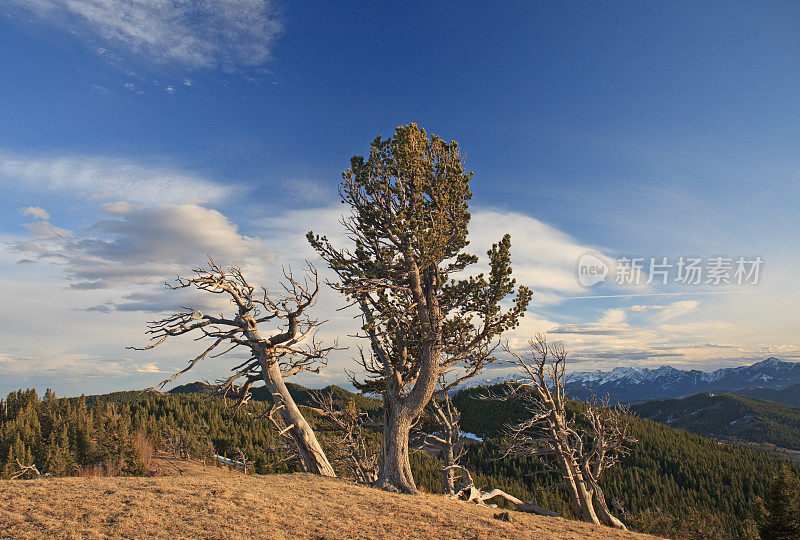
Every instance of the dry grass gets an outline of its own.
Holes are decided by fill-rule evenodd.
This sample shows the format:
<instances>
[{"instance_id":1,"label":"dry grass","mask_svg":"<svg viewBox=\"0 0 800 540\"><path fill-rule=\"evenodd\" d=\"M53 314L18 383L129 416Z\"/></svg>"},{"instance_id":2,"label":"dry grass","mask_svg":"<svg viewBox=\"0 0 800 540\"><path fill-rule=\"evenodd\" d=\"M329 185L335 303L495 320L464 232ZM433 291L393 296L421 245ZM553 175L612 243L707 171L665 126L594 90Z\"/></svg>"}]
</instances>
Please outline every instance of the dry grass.
<instances>
[{"instance_id":1,"label":"dry grass","mask_svg":"<svg viewBox=\"0 0 800 540\"><path fill-rule=\"evenodd\" d=\"M0 481L0 538L191 538L336 538L547 538L570 539L599 538L646 538L640 535L554 518L548 518L512 512L512 521L508 523L492 518L499 511L449 500L435 495L411 496L392 494L339 479L326 479L304 474L246 477L240 473L185 462L179 465L184 475L146 478L66 478L23 481ZM163 473L176 468L161 457L155 461Z\"/></svg>"}]
</instances>

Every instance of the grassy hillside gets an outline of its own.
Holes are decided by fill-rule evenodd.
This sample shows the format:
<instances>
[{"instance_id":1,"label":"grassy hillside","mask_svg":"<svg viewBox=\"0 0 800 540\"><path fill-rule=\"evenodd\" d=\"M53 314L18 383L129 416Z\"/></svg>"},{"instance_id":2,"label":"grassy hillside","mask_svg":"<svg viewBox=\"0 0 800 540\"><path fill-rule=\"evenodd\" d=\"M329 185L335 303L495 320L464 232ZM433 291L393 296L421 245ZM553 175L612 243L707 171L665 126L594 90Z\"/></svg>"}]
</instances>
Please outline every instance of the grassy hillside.
<instances>
[{"instance_id":1,"label":"grassy hillside","mask_svg":"<svg viewBox=\"0 0 800 540\"><path fill-rule=\"evenodd\" d=\"M305 474L250 476L211 467L195 468L178 477L136 478L66 478L23 481L0 481L0 536L18 539L107 537L112 538L310 538L318 539L377 538L462 538L634 539L647 537L574 521L515 513L509 523L493 518L498 511L431 495L405 496L358 485L342 479L326 479Z\"/></svg>"},{"instance_id":2,"label":"grassy hillside","mask_svg":"<svg viewBox=\"0 0 800 540\"><path fill-rule=\"evenodd\" d=\"M208 459L214 451L233 457L240 448L247 457L250 471L262 474L294 472L300 469L290 450L264 415L266 404L257 400L235 413L230 403L202 392L160 395L127 392L88 398L57 399L49 393L41 400L33 391L12 393L0 407L0 477L9 478L17 469L15 459L39 465L40 470L58 476L102 474L147 475L143 465L148 449L173 449L200 459ZM763 453L725 444L642 419L634 419L633 432L640 442L620 469L612 471L602 480L609 499L623 509L627 521L643 530L663 532L678 524L692 524L698 513L709 516L731 535L746 534L752 501L763 495L779 463ZM463 462L473 471L477 485L498 488L569 516L570 512L563 492L542 490L556 479L535 473L542 467L535 459L498 459L500 451L495 439L504 424L522 413L515 404L482 401L475 398L480 389L460 393L455 399L462 412L462 429L489 438L469 447ZM419 486L432 493L441 490L440 461L421 452L412 454L412 467ZM333 454L331 431L312 408L303 407L325 447ZM331 389L342 402L356 397L336 386ZM359 396L359 400L377 414L379 402ZM377 431L369 434L370 445L377 451L381 435ZM299 402L308 390L293 387ZM663 524L652 524L654 514Z\"/></svg>"},{"instance_id":3,"label":"grassy hillside","mask_svg":"<svg viewBox=\"0 0 800 540\"><path fill-rule=\"evenodd\" d=\"M723 440L730 440L772 444L778 447L800 450L800 410L777 403L733 394L714 394L704 393L685 398L653 401L633 406L632 410L642 417L705 436Z\"/></svg>"}]
</instances>

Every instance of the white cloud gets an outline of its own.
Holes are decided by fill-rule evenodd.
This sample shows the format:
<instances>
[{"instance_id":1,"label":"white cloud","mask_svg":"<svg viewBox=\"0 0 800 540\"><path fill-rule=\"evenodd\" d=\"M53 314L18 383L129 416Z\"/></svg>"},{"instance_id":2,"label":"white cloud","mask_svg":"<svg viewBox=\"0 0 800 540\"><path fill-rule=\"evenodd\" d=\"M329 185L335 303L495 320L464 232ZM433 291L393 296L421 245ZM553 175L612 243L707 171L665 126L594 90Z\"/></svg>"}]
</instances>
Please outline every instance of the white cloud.
<instances>
[{"instance_id":1,"label":"white cloud","mask_svg":"<svg viewBox=\"0 0 800 540\"><path fill-rule=\"evenodd\" d=\"M45 156L21 156L0 150L0 186L30 193L48 193L57 192L90 200L123 199L130 203L153 204L176 204L199 198L205 201L218 201L224 199L232 192L231 188L190 173L169 168L144 166L124 159L72 156L59 157Z\"/></svg>"},{"instance_id":2,"label":"white cloud","mask_svg":"<svg viewBox=\"0 0 800 540\"><path fill-rule=\"evenodd\" d=\"M78 236L47 222L38 222L26 225L33 235L33 241L19 241L11 244L15 250L42 259L58 259L64 267L73 288L101 289L166 279L204 262L206 253L218 257L221 263L244 262L250 259L268 257L260 241L240 234L236 226L218 211L191 204L140 208L115 202L111 207L103 205L106 211L117 212L119 219L102 219Z\"/></svg>"},{"instance_id":3,"label":"white cloud","mask_svg":"<svg viewBox=\"0 0 800 540\"><path fill-rule=\"evenodd\" d=\"M35 207L27 207L21 210L22 216L29 216L35 218L35 219L48 220L50 219L50 214L44 209L37 206Z\"/></svg>"},{"instance_id":4,"label":"white cloud","mask_svg":"<svg viewBox=\"0 0 800 540\"><path fill-rule=\"evenodd\" d=\"M17 253L0 252L0 282L8 310L1 314L0 378L6 387L50 383L63 358L71 385L66 392L98 390L104 373L111 388L152 386L165 373L184 367L184 360L197 353L199 344L189 341L166 344L153 351L127 354L122 347L145 342L144 322L152 313L173 312L186 305L223 313L230 308L224 299L185 291L165 291L161 282L202 263L205 252L217 256L221 263L242 262L252 284L273 286L281 265L291 264L297 272L306 258L319 265L321 281L334 278L303 237L308 230L328 235L338 246L347 243L338 220L345 208L338 206L277 212L255 224L234 223L219 211L185 201L198 194L197 186L207 182L208 191L226 193L219 185L173 170L172 178L187 178L185 186L170 198L183 197L183 202L161 201L148 176L141 177L144 190L153 189L152 195L140 196L133 181L127 189L139 198L106 195L104 204L94 203L103 216L86 230L63 230L46 221L30 224L31 238L4 238L0 245L15 246ZM484 252L506 232L512 233L513 266L519 283L533 286L535 302L519 327L506 336L514 347L522 347L535 332L550 331L553 339L563 339L570 352L570 369L610 368L619 365L657 366L664 364L705 369L735 365L772 355L787 358L800 354L796 341L796 293L787 294L795 277L788 275L772 290L761 284L749 295L712 295L694 299L647 305L639 297L609 301L601 299L560 300L580 288L574 271L577 260L585 251L601 252L527 215L477 208L473 213L470 250L485 259ZM305 375L297 381L306 384L344 383L344 368L352 369L356 340L346 337L358 328L355 310L337 311L346 301L325 285L312 315L328 320L317 337L329 344L336 337L351 350L335 352L323 377ZM58 181L56 173L28 173L36 190L55 189L65 194L97 200L105 175L89 175L91 182L73 171L86 171L88 166L65 167L80 188ZM231 365L222 359L208 362L181 381L220 377ZM28 260L55 263L18 265L20 251ZM33 380L38 371L51 379ZM249 225L246 237L237 225ZM73 287L64 288L63 275ZM108 183L116 190L123 184Z\"/></svg>"},{"instance_id":5,"label":"white cloud","mask_svg":"<svg viewBox=\"0 0 800 540\"><path fill-rule=\"evenodd\" d=\"M57 240L66 239L71 235L69 230L57 227L46 221L40 221L31 223L24 224L25 227L33 237L35 240Z\"/></svg>"},{"instance_id":6,"label":"white cloud","mask_svg":"<svg viewBox=\"0 0 800 540\"><path fill-rule=\"evenodd\" d=\"M125 89L126 89L132 92L140 95L144 94L144 91L137 88L135 84L131 82L127 82L122 85Z\"/></svg>"},{"instance_id":7,"label":"white cloud","mask_svg":"<svg viewBox=\"0 0 800 540\"><path fill-rule=\"evenodd\" d=\"M528 215L479 208L472 212L469 230L469 251L479 256L480 262L474 267L474 271L485 271L487 267L486 251L506 233L512 234L512 266L517 283L533 288L535 305L557 304L561 295L587 291L577 280L576 267L579 257L588 251L599 252L597 248L583 244L555 228ZM317 259L316 253L310 248L304 236L307 231L312 230L318 234L326 235L338 246L349 245L339 220L344 211L344 206L339 205L330 207L293 210L261 221L263 236L275 239L269 244L283 257L299 260L306 258Z\"/></svg>"},{"instance_id":8,"label":"white cloud","mask_svg":"<svg viewBox=\"0 0 800 540\"><path fill-rule=\"evenodd\" d=\"M214 69L219 67L229 70L250 66L261 66L269 59L272 43L280 32L281 26L268 0L204 0L193 2L176 0L17 0L17 4L31 11L49 23L65 27L85 37L99 36L112 46L157 63L176 63L192 69ZM107 47L99 47L96 52L104 54Z\"/></svg>"},{"instance_id":9,"label":"white cloud","mask_svg":"<svg viewBox=\"0 0 800 540\"><path fill-rule=\"evenodd\" d=\"M165 287L155 286L147 290L143 290L122 294L119 301L108 300L102 303L88 307L84 310L104 313L121 312L170 313L176 313L182 311L187 307L204 311L217 313L225 311L230 305L230 301L223 296L215 295L200 295L196 291L188 289L171 290L167 291Z\"/></svg>"},{"instance_id":10,"label":"white cloud","mask_svg":"<svg viewBox=\"0 0 800 540\"><path fill-rule=\"evenodd\" d=\"M139 373L153 374L162 373L167 373L160 370L158 366L154 363L146 363L136 368L136 372Z\"/></svg>"},{"instance_id":11,"label":"white cloud","mask_svg":"<svg viewBox=\"0 0 800 540\"><path fill-rule=\"evenodd\" d=\"M625 310L621 309L610 309L606 310L603 316L600 321L601 324L606 324L610 325L619 324L625 321L627 314Z\"/></svg>"},{"instance_id":12,"label":"white cloud","mask_svg":"<svg viewBox=\"0 0 800 540\"><path fill-rule=\"evenodd\" d=\"M576 267L581 255L590 252L607 259L598 248L582 243L563 232L533 217L519 213L484 209L477 209L472 214L469 230L470 250L479 255L485 262L484 252L504 234L509 232L512 242L512 265L517 282L531 287L534 291L534 301L538 306L558 303L561 296L587 291L577 280Z\"/></svg>"},{"instance_id":13,"label":"white cloud","mask_svg":"<svg viewBox=\"0 0 800 540\"><path fill-rule=\"evenodd\" d=\"M677 301L665 306L660 306L660 312L654 316L654 321L660 324L662 324L678 316L697 309L701 302L697 300L685 300L683 301Z\"/></svg>"}]
</instances>

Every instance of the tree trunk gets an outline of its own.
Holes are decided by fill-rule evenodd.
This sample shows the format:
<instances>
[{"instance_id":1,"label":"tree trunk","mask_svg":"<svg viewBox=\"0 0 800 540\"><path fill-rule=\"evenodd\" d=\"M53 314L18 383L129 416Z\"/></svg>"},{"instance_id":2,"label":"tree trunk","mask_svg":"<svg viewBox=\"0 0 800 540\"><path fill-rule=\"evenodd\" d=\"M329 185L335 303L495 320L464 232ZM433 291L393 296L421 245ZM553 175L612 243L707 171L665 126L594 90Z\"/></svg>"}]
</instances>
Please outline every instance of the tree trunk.
<instances>
[{"instance_id":1,"label":"tree trunk","mask_svg":"<svg viewBox=\"0 0 800 540\"><path fill-rule=\"evenodd\" d=\"M383 489L405 493L416 494L418 491L412 474L409 457L409 434L412 422L403 414L402 405L393 399L384 399L384 422L382 452L379 474L376 485Z\"/></svg>"},{"instance_id":2,"label":"tree trunk","mask_svg":"<svg viewBox=\"0 0 800 540\"><path fill-rule=\"evenodd\" d=\"M486 504L486 502L498 496L503 498L516 505L518 511L540 515L554 517L559 517L556 512L549 511L543 508L531 501L525 502L499 489L494 489L488 492L483 492L471 486L470 494L466 500L476 502L480 504Z\"/></svg>"},{"instance_id":3,"label":"tree trunk","mask_svg":"<svg viewBox=\"0 0 800 540\"><path fill-rule=\"evenodd\" d=\"M443 479L443 485L444 493L448 495L455 495L455 473L454 466L454 446L452 436L448 433L448 443L442 452L443 462L444 460Z\"/></svg>"},{"instance_id":4,"label":"tree trunk","mask_svg":"<svg viewBox=\"0 0 800 540\"><path fill-rule=\"evenodd\" d=\"M603 492L598 482L593 477L589 476L588 481L591 485L594 496L597 503L597 514L605 525L623 530L627 530L627 528L622 521L612 515L609 509Z\"/></svg>"},{"instance_id":5,"label":"tree trunk","mask_svg":"<svg viewBox=\"0 0 800 540\"><path fill-rule=\"evenodd\" d=\"M578 518L583 521L595 524L601 523L594 509L592 499L592 493L587 488L581 471L578 465L566 457L561 457L562 463L561 467L564 474L564 479L572 504L573 510Z\"/></svg>"},{"instance_id":6,"label":"tree trunk","mask_svg":"<svg viewBox=\"0 0 800 540\"><path fill-rule=\"evenodd\" d=\"M588 490L582 475L579 470L576 475L576 485L581 506L582 517L583 521L595 524L599 524L601 523L594 509L592 491Z\"/></svg>"},{"instance_id":7,"label":"tree trunk","mask_svg":"<svg viewBox=\"0 0 800 540\"><path fill-rule=\"evenodd\" d=\"M272 403L276 407L283 420L289 428L288 432L291 436L295 444L305 471L324 476L335 477L335 473L316 437L314 432L303 416L288 390L284 382L279 366L274 362L268 364L262 357L261 361L263 378L272 399Z\"/></svg>"}]
</instances>

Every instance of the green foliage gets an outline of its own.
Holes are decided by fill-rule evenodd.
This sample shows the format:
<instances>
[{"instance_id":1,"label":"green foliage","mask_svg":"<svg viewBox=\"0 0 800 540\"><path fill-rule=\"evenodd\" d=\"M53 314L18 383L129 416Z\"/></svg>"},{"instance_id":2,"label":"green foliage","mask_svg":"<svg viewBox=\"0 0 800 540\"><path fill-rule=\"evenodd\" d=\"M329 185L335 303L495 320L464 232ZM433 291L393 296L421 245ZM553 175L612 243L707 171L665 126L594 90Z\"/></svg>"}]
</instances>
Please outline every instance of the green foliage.
<instances>
[{"instance_id":1,"label":"green foliage","mask_svg":"<svg viewBox=\"0 0 800 540\"><path fill-rule=\"evenodd\" d=\"M11 393L5 403L0 402L0 412L7 410L0 422L0 474L5 479L18 471L17 458L25 465L35 463L41 472L59 476L77 475L89 470L112 475L147 475L146 445L198 459L210 459L214 452L231 457L241 448L257 473L288 472L297 468L285 446L264 414L268 406L262 402L252 403L234 414L230 402L199 394L155 395L138 392L119 392L102 396L57 399L48 391L48 398L40 401L34 389ZM310 423L319 422L314 410L306 410Z\"/></svg>"},{"instance_id":2,"label":"green foliage","mask_svg":"<svg viewBox=\"0 0 800 540\"><path fill-rule=\"evenodd\" d=\"M85 398L57 399L49 389L42 401L34 390L21 390L10 394L0 408L3 413L0 423L0 476L7 478L19 471L17 459L24 465L36 464L41 472L59 476L80 474L87 467L110 474L137 475L145 472L146 463L142 445L144 441L139 432L142 426L136 423L128 411L110 404L101 404L91 409L87 406Z\"/></svg>"},{"instance_id":3,"label":"green foliage","mask_svg":"<svg viewBox=\"0 0 800 540\"><path fill-rule=\"evenodd\" d=\"M368 397L363 395L350 392L336 385L330 385L320 390L311 390L300 385L292 383L286 383L290 393L297 404L315 408L316 404L311 393L320 392L332 395L334 404L338 409L343 410L349 401L353 401L357 409L365 412L372 418L380 418L382 414L382 405L380 400ZM268 397L264 388L255 389L254 395L254 399L268 400ZM256 395L260 390L263 396Z\"/></svg>"},{"instance_id":4,"label":"green foliage","mask_svg":"<svg viewBox=\"0 0 800 540\"><path fill-rule=\"evenodd\" d=\"M753 500L765 496L773 476L781 468L781 462L755 450L721 443L644 419L631 417L631 434L639 441L620 465L606 471L600 482L610 503L620 509L624 520L638 530L666 536L691 538L690 529L702 531L710 538L717 536L740 538L753 536ZM529 497L542 506L570 515L565 503L566 499L555 492L540 491L558 480L550 475L536 474L542 470L542 463L535 458L496 458L500 451L503 424L519 421L525 413L518 403L480 400L480 396L488 391L484 387L460 391L453 400L461 413L461 429L487 438L484 442L470 445L462 464L486 476L486 486L516 483L525 484L508 491L522 498ZM553 505L553 495L562 502Z\"/></svg>"},{"instance_id":5,"label":"green foliage","mask_svg":"<svg viewBox=\"0 0 800 540\"><path fill-rule=\"evenodd\" d=\"M759 531L763 540L795 540L800 538L800 480L788 466L784 466L778 472L772 482L760 513Z\"/></svg>"},{"instance_id":6,"label":"green foliage","mask_svg":"<svg viewBox=\"0 0 800 540\"><path fill-rule=\"evenodd\" d=\"M264 402L254 401L234 414L230 404L204 393L202 386L194 386L195 393L158 395L129 392L77 398L56 398L49 390L41 400L34 390L12 392L0 405L0 477L7 478L19 471L15 459L27 465L35 463L43 473L72 476L93 468L108 474L147 475L146 456L142 455L141 436L158 449L171 449L178 443L192 458L207 459L215 451L233 458L240 447L252 465L251 471L263 474L299 470L299 463L291 458L273 426L261 415L267 410ZM791 538L798 525L800 485L792 469L758 451L724 444L647 420L632 418L631 430L639 441L620 466L608 470L600 481L609 501L632 529L675 538L757 538L757 521L763 538ZM548 489L556 479L543 473L543 463L534 457L498 459L503 422L517 420L522 412L513 403L481 400L477 398L486 389L469 389L453 397L461 411L461 429L489 437L468 447L462 462L472 473L477 487L497 488L570 517L571 513L565 494L558 488ZM428 492L441 493L441 461L419 451L410 457L417 485ZM323 445L329 447L337 439L312 408L304 407L304 413L315 428ZM380 417L379 401L357 395L359 407L369 409L375 418ZM338 387L329 388L343 404L356 395ZM377 452L381 440L378 430L367 433L370 447ZM292 386L293 395L301 402L310 398L307 388Z\"/></svg>"},{"instance_id":7,"label":"green foliage","mask_svg":"<svg viewBox=\"0 0 800 540\"><path fill-rule=\"evenodd\" d=\"M777 403L738 395L701 393L687 398L652 401L630 407L633 411L640 416L705 436L724 440L728 439L773 444L779 447L800 450L800 410Z\"/></svg>"},{"instance_id":8,"label":"green foliage","mask_svg":"<svg viewBox=\"0 0 800 540\"><path fill-rule=\"evenodd\" d=\"M628 525L631 529L669 538L674 538L690 540L724 540L732 538L721 517L716 514L709 514L694 508L690 509L679 517L673 515L658 508L649 508L634 516L627 515ZM747 520L742 526L735 538L740 539L750 538L757 539L758 534L751 522Z\"/></svg>"},{"instance_id":9,"label":"green foliage","mask_svg":"<svg viewBox=\"0 0 800 540\"><path fill-rule=\"evenodd\" d=\"M800 383L782 389L760 388L743 389L735 392L737 394L759 399L783 404L791 407L800 408Z\"/></svg>"},{"instance_id":10,"label":"green foliage","mask_svg":"<svg viewBox=\"0 0 800 540\"><path fill-rule=\"evenodd\" d=\"M319 393L332 394L334 405L341 410L350 400L354 401L357 408L362 411L367 412L372 418L381 416L381 401L376 399L348 391L336 385L330 385L319 390L309 389L295 383L285 382L288 389L297 406L316 407L316 403L313 398L313 393ZM172 394L198 394L211 397L215 392L215 388L211 385L200 382L194 382L174 387L168 392ZM250 389L252 401L270 402L271 398L265 386L257 386ZM140 399L141 393L137 392L116 392L105 396L114 396L114 400ZM129 395L135 396L131 399Z\"/></svg>"},{"instance_id":11,"label":"green foliage","mask_svg":"<svg viewBox=\"0 0 800 540\"><path fill-rule=\"evenodd\" d=\"M333 246L326 237L308 233L308 240L340 278L335 287L360 307L365 319L364 329L380 365L363 361L370 378L361 389L382 393L396 377L385 377L388 368L400 377L416 378L419 371L432 373L435 381L439 366L420 368L430 357L439 360L443 370L459 365L468 369L487 361L489 343L504 331L517 325L531 299L531 290L521 286L507 311L501 310L501 301L514 292L516 282L511 276L509 235L504 237L488 251L490 272L488 276L482 275L456 281L450 276L477 262L477 257L463 252L467 245L471 173L464 169L457 142L447 142L414 124L396 128L394 137L377 137L371 144L369 157L353 156L350 168L344 171L340 195L352 212L342 221L353 244L348 250ZM420 396L415 406L422 408L430 396ZM403 384L392 390L399 398ZM430 376L419 388L427 388Z\"/></svg>"}]
</instances>

